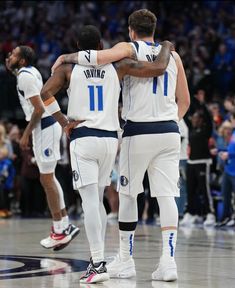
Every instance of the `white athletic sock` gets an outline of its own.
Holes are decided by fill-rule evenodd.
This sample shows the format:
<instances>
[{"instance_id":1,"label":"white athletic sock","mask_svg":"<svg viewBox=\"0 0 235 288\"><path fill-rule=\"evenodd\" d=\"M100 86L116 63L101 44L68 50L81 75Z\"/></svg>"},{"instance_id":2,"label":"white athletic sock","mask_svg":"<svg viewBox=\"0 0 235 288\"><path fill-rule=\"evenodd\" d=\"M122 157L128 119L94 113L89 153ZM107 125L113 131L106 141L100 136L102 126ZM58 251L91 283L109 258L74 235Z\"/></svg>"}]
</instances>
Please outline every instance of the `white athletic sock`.
<instances>
[{"instance_id":1,"label":"white athletic sock","mask_svg":"<svg viewBox=\"0 0 235 288\"><path fill-rule=\"evenodd\" d=\"M64 227L64 229L68 228L69 224L69 219L68 215L64 216L63 215L62 219Z\"/></svg>"},{"instance_id":2,"label":"white athletic sock","mask_svg":"<svg viewBox=\"0 0 235 288\"><path fill-rule=\"evenodd\" d=\"M162 231L162 239L163 243L162 254L162 258L166 259L167 260L171 259L174 260L175 252L177 237L178 215L178 210L174 197L158 197L157 200L159 205L160 215L160 219Z\"/></svg>"},{"instance_id":3,"label":"white athletic sock","mask_svg":"<svg viewBox=\"0 0 235 288\"><path fill-rule=\"evenodd\" d=\"M64 225L63 220L59 220L61 221L53 221L53 228L55 233L58 234L62 234L62 233L64 229Z\"/></svg>"},{"instance_id":4,"label":"white athletic sock","mask_svg":"<svg viewBox=\"0 0 235 288\"><path fill-rule=\"evenodd\" d=\"M120 242L120 257L123 262L127 261L131 258L133 257L133 253L134 237L135 231L125 231L119 230Z\"/></svg>"},{"instance_id":5,"label":"white athletic sock","mask_svg":"<svg viewBox=\"0 0 235 288\"><path fill-rule=\"evenodd\" d=\"M175 252L177 237L177 230L171 229L163 231L162 232L162 242L163 240L162 258L164 258L166 260L174 260Z\"/></svg>"}]
</instances>

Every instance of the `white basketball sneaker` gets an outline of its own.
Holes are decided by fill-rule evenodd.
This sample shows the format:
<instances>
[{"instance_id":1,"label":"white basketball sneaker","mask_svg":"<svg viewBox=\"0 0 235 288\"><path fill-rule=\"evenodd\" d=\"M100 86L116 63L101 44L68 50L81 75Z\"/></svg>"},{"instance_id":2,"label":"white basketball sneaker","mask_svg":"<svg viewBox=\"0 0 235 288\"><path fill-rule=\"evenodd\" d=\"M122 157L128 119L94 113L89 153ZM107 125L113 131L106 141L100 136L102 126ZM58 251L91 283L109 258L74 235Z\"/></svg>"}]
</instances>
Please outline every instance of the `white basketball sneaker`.
<instances>
[{"instance_id":1,"label":"white basketball sneaker","mask_svg":"<svg viewBox=\"0 0 235 288\"><path fill-rule=\"evenodd\" d=\"M157 268L152 274L152 280L162 281L166 281L166 282L170 281L174 281L178 279L177 271L177 267L174 258L173 260L169 259L165 259L161 257Z\"/></svg>"},{"instance_id":2,"label":"white basketball sneaker","mask_svg":"<svg viewBox=\"0 0 235 288\"><path fill-rule=\"evenodd\" d=\"M216 222L216 218L214 214L210 213L208 213L206 219L203 223L204 226L215 226Z\"/></svg>"},{"instance_id":3,"label":"white basketball sneaker","mask_svg":"<svg viewBox=\"0 0 235 288\"><path fill-rule=\"evenodd\" d=\"M46 238L41 240L40 243L43 247L47 249L54 248L54 251L58 251L64 248L79 234L80 230L79 228L72 224L68 224L70 225L60 234L56 234L53 229L53 227L51 228L51 232L49 236L49 237Z\"/></svg>"},{"instance_id":4,"label":"white basketball sneaker","mask_svg":"<svg viewBox=\"0 0 235 288\"><path fill-rule=\"evenodd\" d=\"M106 266L109 274L110 278L130 278L136 276L135 264L133 258L131 258L127 261L121 261L120 256L119 254L118 254L113 261Z\"/></svg>"},{"instance_id":5,"label":"white basketball sneaker","mask_svg":"<svg viewBox=\"0 0 235 288\"><path fill-rule=\"evenodd\" d=\"M196 223L197 219L197 215L191 215L190 213L186 213L183 218L179 223L181 226L189 226Z\"/></svg>"}]
</instances>

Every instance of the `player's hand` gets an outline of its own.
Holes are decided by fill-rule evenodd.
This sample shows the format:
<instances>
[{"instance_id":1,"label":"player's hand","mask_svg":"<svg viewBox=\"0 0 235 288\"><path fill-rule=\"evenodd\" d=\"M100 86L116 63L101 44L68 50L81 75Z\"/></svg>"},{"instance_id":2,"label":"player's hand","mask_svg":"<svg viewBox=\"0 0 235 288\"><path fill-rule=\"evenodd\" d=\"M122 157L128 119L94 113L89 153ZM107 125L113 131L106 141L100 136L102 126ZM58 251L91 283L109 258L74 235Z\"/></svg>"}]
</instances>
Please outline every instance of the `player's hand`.
<instances>
[{"instance_id":1,"label":"player's hand","mask_svg":"<svg viewBox=\"0 0 235 288\"><path fill-rule=\"evenodd\" d=\"M73 129L77 127L77 125L78 125L86 120L76 120L68 122L68 124L62 129L64 129L64 133L65 132L67 137L70 138L70 135Z\"/></svg>"},{"instance_id":2,"label":"player's hand","mask_svg":"<svg viewBox=\"0 0 235 288\"><path fill-rule=\"evenodd\" d=\"M29 150L30 146L29 148L29 136L27 134L23 134L22 139L21 137L20 141L19 145L20 143L20 148L23 150Z\"/></svg>"},{"instance_id":3,"label":"player's hand","mask_svg":"<svg viewBox=\"0 0 235 288\"><path fill-rule=\"evenodd\" d=\"M171 51L175 51L175 48L173 43L167 40L166 40L162 42L161 41L161 45L165 47L169 47Z\"/></svg>"},{"instance_id":4,"label":"player's hand","mask_svg":"<svg viewBox=\"0 0 235 288\"><path fill-rule=\"evenodd\" d=\"M61 64L62 66L64 58L63 55L62 55L58 57L53 65L51 69L51 73L53 76L53 74L57 67L58 68Z\"/></svg>"}]
</instances>

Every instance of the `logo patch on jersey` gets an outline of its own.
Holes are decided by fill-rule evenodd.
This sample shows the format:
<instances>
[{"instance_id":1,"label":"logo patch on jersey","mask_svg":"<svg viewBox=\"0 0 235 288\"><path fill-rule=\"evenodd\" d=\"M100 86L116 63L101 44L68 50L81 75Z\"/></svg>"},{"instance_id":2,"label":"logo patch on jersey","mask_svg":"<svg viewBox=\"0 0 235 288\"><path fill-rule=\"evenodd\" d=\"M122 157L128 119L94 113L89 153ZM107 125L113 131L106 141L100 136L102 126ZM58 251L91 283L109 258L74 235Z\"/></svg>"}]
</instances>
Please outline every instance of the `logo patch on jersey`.
<instances>
[{"instance_id":1,"label":"logo patch on jersey","mask_svg":"<svg viewBox=\"0 0 235 288\"><path fill-rule=\"evenodd\" d=\"M124 176L120 176L120 182L122 186L127 186L129 182L127 178Z\"/></svg>"},{"instance_id":2,"label":"logo patch on jersey","mask_svg":"<svg viewBox=\"0 0 235 288\"><path fill-rule=\"evenodd\" d=\"M44 152L45 156L50 157L52 154L52 149L48 148L44 150Z\"/></svg>"},{"instance_id":3,"label":"logo patch on jersey","mask_svg":"<svg viewBox=\"0 0 235 288\"><path fill-rule=\"evenodd\" d=\"M79 175L77 171L75 170L72 171L73 178L75 182L78 181L79 177Z\"/></svg>"}]
</instances>

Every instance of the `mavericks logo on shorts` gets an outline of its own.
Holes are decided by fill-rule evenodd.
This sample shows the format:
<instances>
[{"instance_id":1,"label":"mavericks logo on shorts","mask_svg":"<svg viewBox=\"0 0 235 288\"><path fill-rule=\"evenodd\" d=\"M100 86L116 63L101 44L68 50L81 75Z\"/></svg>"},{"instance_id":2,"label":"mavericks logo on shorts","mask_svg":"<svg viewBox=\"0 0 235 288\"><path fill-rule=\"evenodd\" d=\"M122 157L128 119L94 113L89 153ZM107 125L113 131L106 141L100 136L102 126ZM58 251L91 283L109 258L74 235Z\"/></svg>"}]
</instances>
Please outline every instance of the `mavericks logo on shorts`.
<instances>
[{"instance_id":1,"label":"mavericks logo on shorts","mask_svg":"<svg viewBox=\"0 0 235 288\"><path fill-rule=\"evenodd\" d=\"M75 170L72 171L73 178L75 182L78 181L79 177L79 175L77 171Z\"/></svg>"},{"instance_id":2,"label":"mavericks logo on shorts","mask_svg":"<svg viewBox=\"0 0 235 288\"><path fill-rule=\"evenodd\" d=\"M53 152L52 149L48 148L44 150L44 152L45 156L50 157L51 156Z\"/></svg>"},{"instance_id":3,"label":"mavericks logo on shorts","mask_svg":"<svg viewBox=\"0 0 235 288\"><path fill-rule=\"evenodd\" d=\"M122 186L127 186L129 182L127 178L124 176L120 176L120 182Z\"/></svg>"}]
</instances>

